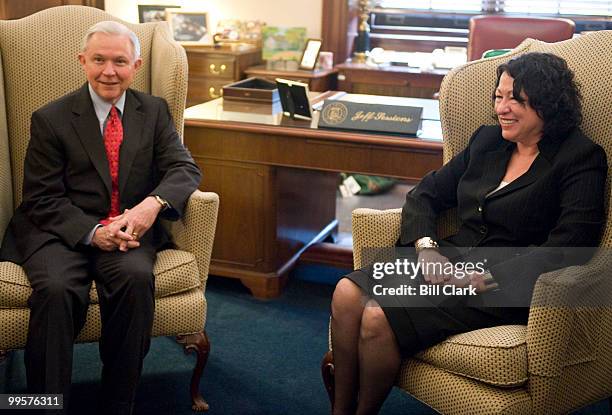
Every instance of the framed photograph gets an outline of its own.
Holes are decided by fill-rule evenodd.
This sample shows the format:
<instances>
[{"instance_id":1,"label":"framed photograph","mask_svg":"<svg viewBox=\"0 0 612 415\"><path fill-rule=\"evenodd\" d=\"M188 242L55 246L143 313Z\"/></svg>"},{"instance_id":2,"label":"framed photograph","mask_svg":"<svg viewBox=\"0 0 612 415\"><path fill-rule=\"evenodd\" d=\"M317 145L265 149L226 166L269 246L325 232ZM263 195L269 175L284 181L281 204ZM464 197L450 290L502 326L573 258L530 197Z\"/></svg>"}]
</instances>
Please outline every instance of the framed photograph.
<instances>
[{"instance_id":1,"label":"framed photograph","mask_svg":"<svg viewBox=\"0 0 612 415\"><path fill-rule=\"evenodd\" d=\"M168 21L175 40L181 42L202 42L208 33L208 24L207 13L205 12L182 11L178 9L169 8L171 9L166 9L166 20Z\"/></svg>"},{"instance_id":2,"label":"framed photograph","mask_svg":"<svg viewBox=\"0 0 612 415\"><path fill-rule=\"evenodd\" d=\"M308 39L306 42L299 65L300 69L309 70L314 70L318 58L322 43L321 39Z\"/></svg>"},{"instance_id":3,"label":"framed photograph","mask_svg":"<svg viewBox=\"0 0 612 415\"><path fill-rule=\"evenodd\" d=\"M139 23L155 22L162 21L166 21L166 9L173 8L180 8L180 6L170 5L138 5Z\"/></svg>"}]
</instances>

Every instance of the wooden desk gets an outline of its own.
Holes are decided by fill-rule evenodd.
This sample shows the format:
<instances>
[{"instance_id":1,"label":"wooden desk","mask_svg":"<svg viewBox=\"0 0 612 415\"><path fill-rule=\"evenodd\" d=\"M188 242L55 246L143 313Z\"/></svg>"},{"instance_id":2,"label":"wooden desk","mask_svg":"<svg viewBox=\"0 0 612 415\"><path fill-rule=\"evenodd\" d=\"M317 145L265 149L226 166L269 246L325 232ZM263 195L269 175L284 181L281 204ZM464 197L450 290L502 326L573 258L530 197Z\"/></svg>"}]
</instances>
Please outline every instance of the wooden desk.
<instances>
[{"instance_id":1,"label":"wooden desk","mask_svg":"<svg viewBox=\"0 0 612 415\"><path fill-rule=\"evenodd\" d=\"M347 62L334 66L338 71L338 89L354 93L410 97L431 98L435 92L439 91L442 80L449 71L448 69L437 69L427 72L423 72L418 68L403 66L393 66L375 67L364 64Z\"/></svg>"},{"instance_id":2,"label":"wooden desk","mask_svg":"<svg viewBox=\"0 0 612 415\"><path fill-rule=\"evenodd\" d=\"M435 139L406 138L395 136L317 129L318 112L312 121L292 120L282 116L280 109L258 104L237 104L220 98L185 110L185 143L204 173L200 189L219 193L221 202L210 273L216 275L240 279L256 297L268 298L280 295L287 273L308 246L322 240L336 228L335 201L338 178L337 172L341 171L390 176L415 180L442 165L442 147L439 130L437 101L394 98L405 105L420 105L424 107L424 118L428 118L425 135ZM349 95L345 99L363 100L365 96Z\"/></svg>"},{"instance_id":3,"label":"wooden desk","mask_svg":"<svg viewBox=\"0 0 612 415\"><path fill-rule=\"evenodd\" d=\"M310 90L322 92L336 89L336 80L337 70L324 70L310 71L302 70L290 71L268 70L265 65L260 65L247 68L244 73L250 77L262 77L271 81L275 81L276 78L288 79L308 84Z\"/></svg>"}]
</instances>

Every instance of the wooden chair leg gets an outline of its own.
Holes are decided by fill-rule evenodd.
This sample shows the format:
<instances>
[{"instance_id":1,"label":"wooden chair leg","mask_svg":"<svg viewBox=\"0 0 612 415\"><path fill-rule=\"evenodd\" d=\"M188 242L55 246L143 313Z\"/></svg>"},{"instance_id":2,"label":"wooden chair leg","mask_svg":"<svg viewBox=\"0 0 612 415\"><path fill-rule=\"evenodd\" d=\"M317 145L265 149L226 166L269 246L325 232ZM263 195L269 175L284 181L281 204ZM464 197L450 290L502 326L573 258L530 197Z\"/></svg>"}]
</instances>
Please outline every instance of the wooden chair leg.
<instances>
[{"instance_id":1,"label":"wooden chair leg","mask_svg":"<svg viewBox=\"0 0 612 415\"><path fill-rule=\"evenodd\" d=\"M199 388L201 377L209 355L210 349L210 343L204 329L202 332L186 335L181 335L177 336L177 342L183 345L185 353L189 353L189 351L195 351L197 359L195 367L191 379L190 390L192 402L192 410L200 412L209 410L209 405L204 399L200 392Z\"/></svg>"},{"instance_id":2,"label":"wooden chair leg","mask_svg":"<svg viewBox=\"0 0 612 415\"><path fill-rule=\"evenodd\" d=\"M322 379L323 377L324 385L329 397L331 406L333 412L334 396L334 370L333 355L332 351L328 351L324 356L321 365Z\"/></svg>"}]
</instances>

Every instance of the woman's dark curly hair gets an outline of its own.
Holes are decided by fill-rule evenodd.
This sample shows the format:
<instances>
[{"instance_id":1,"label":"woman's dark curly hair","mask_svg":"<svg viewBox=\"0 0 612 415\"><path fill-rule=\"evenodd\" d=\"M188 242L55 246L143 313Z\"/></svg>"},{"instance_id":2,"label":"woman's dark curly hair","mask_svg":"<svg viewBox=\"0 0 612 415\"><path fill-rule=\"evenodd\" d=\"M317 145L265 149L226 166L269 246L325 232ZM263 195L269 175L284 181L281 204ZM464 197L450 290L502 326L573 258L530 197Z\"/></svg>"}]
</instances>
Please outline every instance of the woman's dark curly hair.
<instances>
[{"instance_id":1,"label":"woman's dark curly hair","mask_svg":"<svg viewBox=\"0 0 612 415\"><path fill-rule=\"evenodd\" d=\"M505 72L514 79L513 88L513 97L520 102L524 102L520 94L522 90L528 98L529 104L544 122L543 136L561 140L573 129L579 125L582 119L581 96L574 78L573 72L569 69L565 60L552 54L544 53L527 53L497 67L497 77L496 88L499 84L501 75Z\"/></svg>"}]
</instances>

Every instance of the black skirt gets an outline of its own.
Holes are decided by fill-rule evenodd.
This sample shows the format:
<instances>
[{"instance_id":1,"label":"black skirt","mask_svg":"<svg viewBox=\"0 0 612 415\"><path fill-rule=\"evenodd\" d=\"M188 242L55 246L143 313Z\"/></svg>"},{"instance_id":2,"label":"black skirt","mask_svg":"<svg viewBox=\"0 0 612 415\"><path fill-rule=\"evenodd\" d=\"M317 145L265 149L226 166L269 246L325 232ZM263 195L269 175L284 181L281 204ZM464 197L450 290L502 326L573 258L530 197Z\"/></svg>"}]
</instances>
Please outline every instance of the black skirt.
<instances>
[{"instance_id":1,"label":"black skirt","mask_svg":"<svg viewBox=\"0 0 612 415\"><path fill-rule=\"evenodd\" d=\"M488 307L482 306L481 298L463 295L443 295L440 285L427 285L420 274L413 279L405 278L394 278L390 276L374 278L373 265L360 270L355 271L345 276L359 286L369 298L373 299L381 306L394 333L403 357L409 357L422 350L441 342L449 336L478 329L508 324L527 324L529 307ZM388 289L401 290L404 294L388 295ZM422 286L431 287L429 293L418 293ZM414 287L413 292L419 295L408 295L409 285ZM432 287L438 287L439 293L431 292L437 289ZM383 295L381 292L383 288L387 289Z\"/></svg>"}]
</instances>

